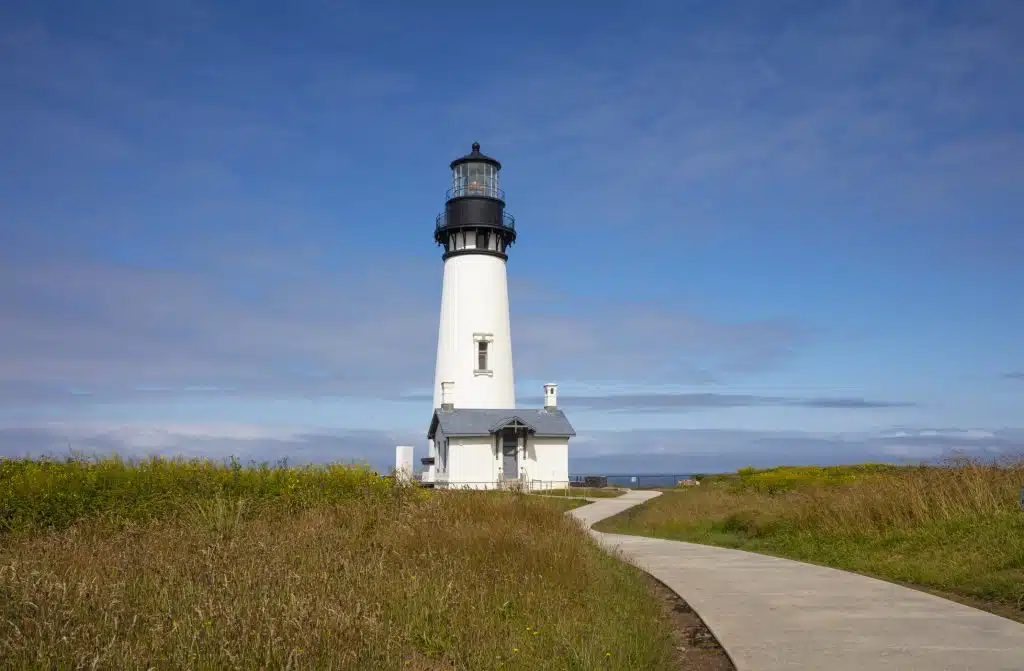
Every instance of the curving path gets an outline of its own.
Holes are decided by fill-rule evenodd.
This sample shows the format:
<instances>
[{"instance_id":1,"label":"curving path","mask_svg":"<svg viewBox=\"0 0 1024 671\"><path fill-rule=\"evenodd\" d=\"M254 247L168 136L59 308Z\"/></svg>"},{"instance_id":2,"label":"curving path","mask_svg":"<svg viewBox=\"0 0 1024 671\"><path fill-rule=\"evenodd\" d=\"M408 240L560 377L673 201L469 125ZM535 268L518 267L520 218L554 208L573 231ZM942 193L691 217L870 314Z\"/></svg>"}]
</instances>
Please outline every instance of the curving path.
<instances>
[{"instance_id":1,"label":"curving path","mask_svg":"<svg viewBox=\"0 0 1024 671\"><path fill-rule=\"evenodd\" d=\"M737 550L652 538L590 532L605 548L617 552L673 589L700 615L733 660L738 671L768 670L897 671L1024 671L1024 625L929 594L849 572ZM600 500L567 512L587 526L658 496L660 492L632 491L618 498Z\"/></svg>"}]
</instances>

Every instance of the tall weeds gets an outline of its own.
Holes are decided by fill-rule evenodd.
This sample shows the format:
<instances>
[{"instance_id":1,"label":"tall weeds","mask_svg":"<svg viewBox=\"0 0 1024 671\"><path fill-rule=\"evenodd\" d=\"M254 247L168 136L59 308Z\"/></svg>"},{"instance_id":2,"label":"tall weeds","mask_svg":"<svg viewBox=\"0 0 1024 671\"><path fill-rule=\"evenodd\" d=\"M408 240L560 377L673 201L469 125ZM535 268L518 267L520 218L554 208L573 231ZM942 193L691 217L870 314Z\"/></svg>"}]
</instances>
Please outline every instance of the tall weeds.
<instances>
[{"instance_id":1,"label":"tall weeds","mask_svg":"<svg viewBox=\"0 0 1024 671\"><path fill-rule=\"evenodd\" d=\"M74 668L537 669L666 669L673 646L668 629L639 572L603 553L561 510L563 501L503 493L435 492L393 485L371 473L350 469L234 469L199 463L118 463L34 464L15 462L2 472L3 505L18 532L0 535L0 656L6 668ZM42 505L45 514L22 509Z\"/></svg>"},{"instance_id":2,"label":"tall weeds","mask_svg":"<svg viewBox=\"0 0 1024 671\"><path fill-rule=\"evenodd\" d=\"M265 463L245 467L234 458L226 465L213 461L152 458L132 462L115 456L107 459L69 458L65 460L0 459L0 533L65 528L76 520L101 516L111 522L138 523L185 512L197 503L217 499L246 499L255 509L268 505L276 509L301 510L318 504L335 503L366 496L388 499L404 494L390 479L382 478L364 467L337 464L291 468L282 463L274 466Z\"/></svg>"},{"instance_id":3,"label":"tall weeds","mask_svg":"<svg viewBox=\"0 0 1024 671\"><path fill-rule=\"evenodd\" d=\"M818 530L838 527L866 532L914 529L926 524L1019 514L1019 494L1024 485L1024 461L1004 463L987 463L959 460L943 468L923 467L883 473L853 480L839 489L813 487L794 491L792 501L785 501L786 515L799 529Z\"/></svg>"}]
</instances>

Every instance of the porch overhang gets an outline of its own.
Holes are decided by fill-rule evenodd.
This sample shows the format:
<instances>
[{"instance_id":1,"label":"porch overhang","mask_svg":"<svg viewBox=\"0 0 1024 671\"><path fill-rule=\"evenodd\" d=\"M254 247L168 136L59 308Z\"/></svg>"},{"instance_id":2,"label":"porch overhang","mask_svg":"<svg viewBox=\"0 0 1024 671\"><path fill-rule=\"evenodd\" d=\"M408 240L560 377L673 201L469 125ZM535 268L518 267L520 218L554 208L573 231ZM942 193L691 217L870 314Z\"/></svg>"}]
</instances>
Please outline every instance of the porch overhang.
<instances>
[{"instance_id":1,"label":"porch overhang","mask_svg":"<svg viewBox=\"0 0 1024 671\"><path fill-rule=\"evenodd\" d=\"M506 428L524 429L533 434L537 433L535 427L518 416L515 415L503 418L494 424L489 429L489 433L495 434Z\"/></svg>"}]
</instances>

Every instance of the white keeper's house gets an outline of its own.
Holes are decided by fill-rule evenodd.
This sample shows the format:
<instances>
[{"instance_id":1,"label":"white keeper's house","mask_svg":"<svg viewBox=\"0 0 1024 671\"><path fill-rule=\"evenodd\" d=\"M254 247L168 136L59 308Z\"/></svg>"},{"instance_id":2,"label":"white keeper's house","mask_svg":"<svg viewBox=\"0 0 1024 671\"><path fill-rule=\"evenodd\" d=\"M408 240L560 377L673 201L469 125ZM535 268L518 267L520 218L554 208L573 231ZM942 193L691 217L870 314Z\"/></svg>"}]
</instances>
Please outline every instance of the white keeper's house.
<instances>
[{"instance_id":1,"label":"white keeper's house","mask_svg":"<svg viewBox=\"0 0 1024 671\"><path fill-rule=\"evenodd\" d=\"M421 460L427 469L422 480L437 487L494 488L513 484L533 489L566 487L568 483L568 440L576 434L564 413L557 406L557 385L544 384L544 408L516 408L506 267L509 249L516 240L515 219L505 211L505 194L499 186L500 162L481 153L479 144L473 144L471 153L451 162L452 179L444 212L437 217L433 239L443 248L443 282L433 397L433 412L428 431L428 456Z\"/></svg>"}]
</instances>

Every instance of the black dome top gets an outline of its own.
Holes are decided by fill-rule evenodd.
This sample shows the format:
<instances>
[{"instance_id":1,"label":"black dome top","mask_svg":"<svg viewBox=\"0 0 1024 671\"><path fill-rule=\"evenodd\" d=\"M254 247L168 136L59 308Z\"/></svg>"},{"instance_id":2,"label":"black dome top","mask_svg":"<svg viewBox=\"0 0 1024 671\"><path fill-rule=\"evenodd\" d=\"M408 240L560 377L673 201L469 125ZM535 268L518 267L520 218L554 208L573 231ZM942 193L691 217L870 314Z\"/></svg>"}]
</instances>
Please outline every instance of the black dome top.
<instances>
[{"instance_id":1,"label":"black dome top","mask_svg":"<svg viewBox=\"0 0 1024 671\"><path fill-rule=\"evenodd\" d=\"M500 170L501 166L500 162L493 158L486 156L480 152L480 143L474 142L470 153L451 162L450 167L452 170L458 165L469 162L479 162L491 164Z\"/></svg>"}]
</instances>

